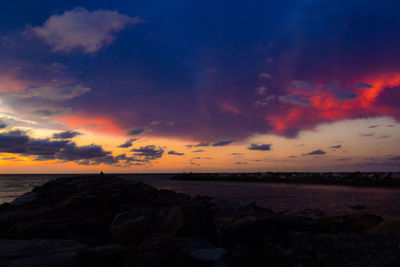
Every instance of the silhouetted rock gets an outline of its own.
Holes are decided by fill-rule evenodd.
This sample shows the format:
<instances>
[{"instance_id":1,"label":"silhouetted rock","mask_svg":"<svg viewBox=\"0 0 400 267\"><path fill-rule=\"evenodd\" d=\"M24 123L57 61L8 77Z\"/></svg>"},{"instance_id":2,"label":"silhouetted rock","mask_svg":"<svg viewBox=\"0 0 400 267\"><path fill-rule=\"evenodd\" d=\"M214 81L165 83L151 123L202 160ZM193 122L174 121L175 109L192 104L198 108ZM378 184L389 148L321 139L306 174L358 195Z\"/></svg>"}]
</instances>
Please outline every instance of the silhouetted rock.
<instances>
[{"instance_id":1,"label":"silhouetted rock","mask_svg":"<svg viewBox=\"0 0 400 267\"><path fill-rule=\"evenodd\" d=\"M369 234L387 236L397 237L400 238L400 219L398 218L390 218L392 219L387 219L383 221L374 227L369 229L368 232Z\"/></svg>"},{"instance_id":2,"label":"silhouetted rock","mask_svg":"<svg viewBox=\"0 0 400 267\"><path fill-rule=\"evenodd\" d=\"M144 184L131 182L112 175L62 178L47 183L18 198L14 202L0 206L0 266L55 266L59 267L70 266L274 266L395 266L399 260L400 224L398 220L386 220L371 214L355 214L327 218L322 211L310 210L294 213L276 213L252 203L245 205L198 196L194 198L168 190L160 190Z\"/></svg>"},{"instance_id":3,"label":"silhouetted rock","mask_svg":"<svg viewBox=\"0 0 400 267\"><path fill-rule=\"evenodd\" d=\"M83 250L87 247L71 240L46 240L38 239L36 240L0 240L0 266L9 267L47 267L51 266L64 267L70 267L79 266L76 256L78 252Z\"/></svg>"}]
</instances>

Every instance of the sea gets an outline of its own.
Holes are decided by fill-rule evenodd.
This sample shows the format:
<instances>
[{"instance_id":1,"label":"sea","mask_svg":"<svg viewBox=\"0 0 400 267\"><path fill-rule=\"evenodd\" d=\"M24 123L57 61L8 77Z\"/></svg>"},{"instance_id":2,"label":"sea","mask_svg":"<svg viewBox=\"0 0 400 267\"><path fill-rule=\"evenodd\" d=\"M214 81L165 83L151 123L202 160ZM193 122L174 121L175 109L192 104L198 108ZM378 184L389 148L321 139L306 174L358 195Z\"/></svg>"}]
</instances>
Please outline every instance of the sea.
<instances>
[{"instance_id":1,"label":"sea","mask_svg":"<svg viewBox=\"0 0 400 267\"><path fill-rule=\"evenodd\" d=\"M118 174L118 176L131 180L146 183L160 189L167 189L188 194L192 196L200 195L213 197L223 201L231 201L243 204L255 203L260 206L271 209L276 212L287 213L297 213L307 210L319 210L330 216L336 216L354 213L366 212L386 217L400 217L400 188L386 188L356 187L333 185L316 185L240 182L200 181L179 181L170 179L175 174ZM77 174L28 174L14 175L0 175L0 204L12 201L16 198L32 190L35 186L39 186L53 179L60 177L73 177Z\"/></svg>"}]
</instances>

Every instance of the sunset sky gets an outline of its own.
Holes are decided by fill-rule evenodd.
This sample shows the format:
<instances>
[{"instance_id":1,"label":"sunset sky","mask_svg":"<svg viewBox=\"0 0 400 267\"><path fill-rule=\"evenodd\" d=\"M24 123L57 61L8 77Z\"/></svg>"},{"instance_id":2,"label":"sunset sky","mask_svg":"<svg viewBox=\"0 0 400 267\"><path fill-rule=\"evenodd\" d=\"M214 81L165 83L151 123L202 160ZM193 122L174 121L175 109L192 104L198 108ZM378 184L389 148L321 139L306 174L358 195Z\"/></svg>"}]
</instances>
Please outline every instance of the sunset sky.
<instances>
[{"instance_id":1,"label":"sunset sky","mask_svg":"<svg viewBox=\"0 0 400 267\"><path fill-rule=\"evenodd\" d=\"M273 1L63 1L2 1L0 11L0 173L129 172L165 172L338 171L400 171L400 1L321 0Z\"/></svg>"}]
</instances>

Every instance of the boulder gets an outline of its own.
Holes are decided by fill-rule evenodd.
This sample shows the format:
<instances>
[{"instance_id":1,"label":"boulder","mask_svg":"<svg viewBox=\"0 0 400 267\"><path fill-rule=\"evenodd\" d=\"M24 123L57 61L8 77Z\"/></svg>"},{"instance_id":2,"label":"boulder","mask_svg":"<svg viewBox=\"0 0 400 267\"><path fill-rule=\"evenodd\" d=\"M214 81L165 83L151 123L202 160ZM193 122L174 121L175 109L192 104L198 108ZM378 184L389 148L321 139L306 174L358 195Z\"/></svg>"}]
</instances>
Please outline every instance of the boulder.
<instances>
[{"instance_id":1,"label":"boulder","mask_svg":"<svg viewBox=\"0 0 400 267\"><path fill-rule=\"evenodd\" d=\"M129 246L138 246L142 242L146 235L150 230L151 218L150 216L143 215L128 220L122 223L111 228L111 234L114 242L124 245Z\"/></svg>"},{"instance_id":2,"label":"boulder","mask_svg":"<svg viewBox=\"0 0 400 267\"><path fill-rule=\"evenodd\" d=\"M78 252L87 248L85 246L71 240L0 240L0 266L13 267L51 267L55 266L60 267L72 267L79 266L76 256Z\"/></svg>"},{"instance_id":3,"label":"boulder","mask_svg":"<svg viewBox=\"0 0 400 267\"><path fill-rule=\"evenodd\" d=\"M161 232L171 234L178 237L189 237L201 240L206 240L214 243L217 239L217 232L211 212L207 206L198 204L194 204L179 206L168 208L160 212L159 217L160 224L156 227L155 232Z\"/></svg>"},{"instance_id":4,"label":"boulder","mask_svg":"<svg viewBox=\"0 0 400 267\"><path fill-rule=\"evenodd\" d=\"M332 233L360 233L364 232L378 224L384 220L380 217L372 214L365 213L363 214L356 214L343 216L333 217L327 217L320 219L320 223L323 230Z\"/></svg>"},{"instance_id":5,"label":"boulder","mask_svg":"<svg viewBox=\"0 0 400 267\"><path fill-rule=\"evenodd\" d=\"M374 235L389 236L400 238L400 219L398 218L391 218L383 221L374 227L370 228L367 233Z\"/></svg>"},{"instance_id":6,"label":"boulder","mask_svg":"<svg viewBox=\"0 0 400 267\"><path fill-rule=\"evenodd\" d=\"M205 243L201 243L188 239L182 238L178 238L165 234L154 234L145 239L137 251L127 262L124 266L145 267L159 266L172 267L185 267L190 266L197 267L214 266L215 260L219 261L223 253L221 251L209 244ZM208 251L208 257L206 251L201 251L201 249L208 249L213 250L217 249L215 253Z\"/></svg>"},{"instance_id":7,"label":"boulder","mask_svg":"<svg viewBox=\"0 0 400 267\"><path fill-rule=\"evenodd\" d=\"M127 252L125 248L121 246L117 245L108 245L106 246L102 246L90 248L82 250L77 253L77 258L80 267L107 267L112 266L116 267L120 266L124 263Z\"/></svg>"}]
</instances>

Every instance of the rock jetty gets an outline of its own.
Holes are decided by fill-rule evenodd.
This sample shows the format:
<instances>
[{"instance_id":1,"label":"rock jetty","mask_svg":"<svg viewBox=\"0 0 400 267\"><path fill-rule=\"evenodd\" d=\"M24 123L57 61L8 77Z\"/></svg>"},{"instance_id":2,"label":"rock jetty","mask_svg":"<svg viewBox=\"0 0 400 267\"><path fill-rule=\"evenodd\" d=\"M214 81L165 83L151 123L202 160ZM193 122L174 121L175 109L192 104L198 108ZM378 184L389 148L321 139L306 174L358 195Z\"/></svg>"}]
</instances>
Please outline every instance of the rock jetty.
<instances>
[{"instance_id":1,"label":"rock jetty","mask_svg":"<svg viewBox=\"0 0 400 267\"><path fill-rule=\"evenodd\" d=\"M0 205L0 266L5 267L55 266L59 267L86 266L227 266L397 266L400 259L400 221L393 219L385 220L375 215L362 213L336 217L327 217L320 211L307 210L302 213L292 215L280 214L253 204L243 206L235 203L223 202L207 197L193 197L167 190L159 190L148 185L126 180L113 175L62 178L56 179L36 188L12 202Z\"/></svg>"},{"instance_id":2,"label":"rock jetty","mask_svg":"<svg viewBox=\"0 0 400 267\"><path fill-rule=\"evenodd\" d=\"M284 183L313 184L324 184L335 185L384 187L400 187L400 173L384 172L342 172L334 173L326 172L318 173L314 172L310 173L304 172L261 172L259 173L186 173L178 174L170 179L175 180L210 181L218 181L251 182Z\"/></svg>"}]
</instances>

